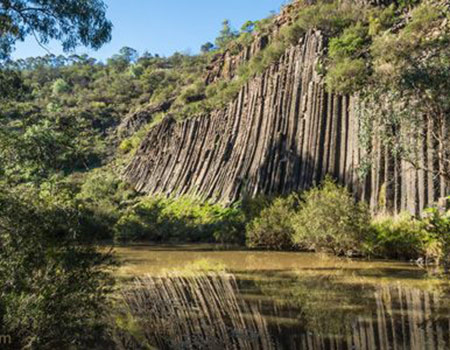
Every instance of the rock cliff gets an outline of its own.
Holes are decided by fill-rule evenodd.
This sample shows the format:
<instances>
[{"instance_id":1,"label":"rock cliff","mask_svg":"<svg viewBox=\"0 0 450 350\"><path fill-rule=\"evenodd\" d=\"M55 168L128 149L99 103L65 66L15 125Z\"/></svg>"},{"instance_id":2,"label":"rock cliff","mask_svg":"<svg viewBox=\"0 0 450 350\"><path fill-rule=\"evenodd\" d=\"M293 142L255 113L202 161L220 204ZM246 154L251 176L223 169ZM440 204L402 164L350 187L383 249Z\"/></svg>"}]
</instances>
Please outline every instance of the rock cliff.
<instances>
[{"instance_id":1,"label":"rock cliff","mask_svg":"<svg viewBox=\"0 0 450 350\"><path fill-rule=\"evenodd\" d=\"M423 131L418 135L409 135L417 140L419 153L417 158L421 166L414 167L409 163L394 156L393 152L381 142L382 128L372 134L372 150L369 162L367 151L360 146L359 134L360 122L356 111L358 96L342 96L328 93L316 68L326 49L326 38L318 31L309 31L278 60L261 74L251 79L240 91L238 97L225 108L206 115L179 122L169 117L149 132L125 172L125 178L141 192L174 196L189 194L226 203L233 202L244 196L254 196L261 193L278 194L306 189L318 184L328 173L349 188L357 198L368 202L373 210L386 210L392 212L408 211L417 213L448 193L449 188L439 170L443 165L435 155L439 147L433 136L437 126L424 118ZM261 49L269 38L260 38L236 57L225 54L217 58L217 62L207 73L207 84L223 77L231 80L235 66ZM361 170L364 163L370 163L369 168L364 174Z\"/></svg>"}]
</instances>

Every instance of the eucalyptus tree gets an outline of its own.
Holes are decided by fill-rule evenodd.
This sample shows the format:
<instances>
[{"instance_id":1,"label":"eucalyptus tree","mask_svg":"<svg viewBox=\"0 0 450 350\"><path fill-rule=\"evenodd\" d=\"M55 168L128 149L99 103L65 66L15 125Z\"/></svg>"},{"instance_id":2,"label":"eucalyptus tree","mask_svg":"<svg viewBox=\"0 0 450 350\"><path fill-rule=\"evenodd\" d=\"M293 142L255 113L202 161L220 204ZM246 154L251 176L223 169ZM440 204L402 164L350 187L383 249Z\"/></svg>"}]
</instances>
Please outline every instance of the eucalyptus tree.
<instances>
[{"instance_id":1,"label":"eucalyptus tree","mask_svg":"<svg viewBox=\"0 0 450 350\"><path fill-rule=\"evenodd\" d=\"M33 36L42 47L51 40L61 41L64 50L68 51L80 45L87 46L96 50L111 39L112 24L106 17L106 4L100 0L0 0L0 59L5 59L9 57L17 41L22 41L29 36Z\"/></svg>"}]
</instances>

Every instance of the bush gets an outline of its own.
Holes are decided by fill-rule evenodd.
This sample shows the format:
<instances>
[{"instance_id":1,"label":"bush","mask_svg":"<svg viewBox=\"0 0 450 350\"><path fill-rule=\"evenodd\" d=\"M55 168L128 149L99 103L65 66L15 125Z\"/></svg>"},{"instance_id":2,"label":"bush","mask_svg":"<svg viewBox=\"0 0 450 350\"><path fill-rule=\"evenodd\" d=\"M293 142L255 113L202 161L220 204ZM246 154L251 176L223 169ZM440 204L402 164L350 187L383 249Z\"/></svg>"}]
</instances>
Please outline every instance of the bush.
<instances>
[{"instance_id":1,"label":"bush","mask_svg":"<svg viewBox=\"0 0 450 350\"><path fill-rule=\"evenodd\" d=\"M144 198L121 217L115 227L115 239L119 241L133 241L140 240L163 241L213 242L228 243L243 243L243 213L236 207L224 207L219 204L204 203L194 198L185 196L178 199L157 197Z\"/></svg>"},{"instance_id":2,"label":"bush","mask_svg":"<svg viewBox=\"0 0 450 350\"><path fill-rule=\"evenodd\" d=\"M330 59L328 72L326 76L326 81L328 90L346 94L354 92L360 89L366 81L369 72L364 61L363 57L368 46L369 41L368 36L368 28L360 23L345 29L341 36L330 39L329 47L329 57Z\"/></svg>"},{"instance_id":3,"label":"bush","mask_svg":"<svg viewBox=\"0 0 450 350\"><path fill-rule=\"evenodd\" d=\"M366 241L366 250L367 254L372 256L396 259L416 259L422 256L425 249L424 244L427 234L421 222L412 218L410 214L404 213L397 217L380 217L373 220L371 227L373 236Z\"/></svg>"},{"instance_id":4,"label":"bush","mask_svg":"<svg viewBox=\"0 0 450 350\"><path fill-rule=\"evenodd\" d=\"M105 167L93 170L85 175L82 180L81 188L75 199L80 215L80 223L85 231L98 238L105 239L111 239L114 234L113 227L121 215L121 207L123 203L134 198L136 194L128 185L123 182L109 169Z\"/></svg>"},{"instance_id":5,"label":"bush","mask_svg":"<svg viewBox=\"0 0 450 350\"><path fill-rule=\"evenodd\" d=\"M345 29L342 35L331 39L329 45L329 57L333 60L338 60L346 58L358 58L362 52L361 52L367 42L368 29L364 26L359 23L356 25Z\"/></svg>"},{"instance_id":6,"label":"bush","mask_svg":"<svg viewBox=\"0 0 450 350\"><path fill-rule=\"evenodd\" d=\"M383 9L379 11L375 11L369 18L369 35L373 36L376 35L382 31L386 30L391 27L394 23L395 17L395 5L391 4L390 6Z\"/></svg>"},{"instance_id":7,"label":"bush","mask_svg":"<svg viewBox=\"0 0 450 350\"><path fill-rule=\"evenodd\" d=\"M361 21L366 17L365 9L363 6L349 2L344 2L336 1L332 2L320 1L315 4L302 9L299 13L296 21L296 25L306 31L310 29L319 29L326 32L327 34L336 35L340 33L344 28Z\"/></svg>"},{"instance_id":8,"label":"bush","mask_svg":"<svg viewBox=\"0 0 450 350\"><path fill-rule=\"evenodd\" d=\"M367 232L370 215L368 209L364 203L356 203L349 193L346 189L336 184L328 177L320 187L309 190L302 197L303 202L298 212L293 219L293 226L295 231L293 237L293 242L303 249L309 249L317 251L323 250L330 251L338 255L347 255L356 251L358 253L362 251L362 243Z\"/></svg>"},{"instance_id":9,"label":"bush","mask_svg":"<svg viewBox=\"0 0 450 350\"><path fill-rule=\"evenodd\" d=\"M107 269L111 262L110 256L97 251L85 232L77 230L76 218L77 211L69 207L63 208L30 204L32 203L0 187L0 334L9 334L14 343L13 348L47 349L94 348L106 340L106 327L104 320L108 307L107 296L110 291L110 278Z\"/></svg>"},{"instance_id":10,"label":"bush","mask_svg":"<svg viewBox=\"0 0 450 350\"><path fill-rule=\"evenodd\" d=\"M296 23L293 24L289 26L282 27L280 33L282 37L285 42L291 45L297 45L299 41L300 37L301 37L306 33L304 29Z\"/></svg>"},{"instance_id":11,"label":"bush","mask_svg":"<svg viewBox=\"0 0 450 350\"><path fill-rule=\"evenodd\" d=\"M442 262L446 271L449 272L450 270L450 210L443 214L441 214L438 210L429 208L426 212L426 216L423 220L426 230L431 233L432 237L431 242L436 241L439 246L440 250L440 256L436 257L438 261Z\"/></svg>"},{"instance_id":12,"label":"bush","mask_svg":"<svg viewBox=\"0 0 450 350\"><path fill-rule=\"evenodd\" d=\"M246 242L248 247L253 248L276 249L289 249L293 248L292 238L294 231L292 224L292 219L295 213L295 209L298 204L298 197L294 194L286 198L276 198L271 205L261 211L260 215L251 221L246 228Z\"/></svg>"},{"instance_id":13,"label":"bush","mask_svg":"<svg viewBox=\"0 0 450 350\"><path fill-rule=\"evenodd\" d=\"M359 88L363 86L367 76L367 70L366 65L363 59L352 59L346 58L344 59L332 64L329 68L326 77L327 88L332 91L344 94L348 94L358 90Z\"/></svg>"},{"instance_id":14,"label":"bush","mask_svg":"<svg viewBox=\"0 0 450 350\"><path fill-rule=\"evenodd\" d=\"M437 210L429 209L423 219L419 219L412 217L409 213L404 213L396 217L381 217L374 219L371 225L371 234L366 241L366 254L379 257L398 259L418 259L423 260L424 264L428 264L432 262L442 262L445 266L449 266L450 256L450 214L441 215Z\"/></svg>"}]
</instances>

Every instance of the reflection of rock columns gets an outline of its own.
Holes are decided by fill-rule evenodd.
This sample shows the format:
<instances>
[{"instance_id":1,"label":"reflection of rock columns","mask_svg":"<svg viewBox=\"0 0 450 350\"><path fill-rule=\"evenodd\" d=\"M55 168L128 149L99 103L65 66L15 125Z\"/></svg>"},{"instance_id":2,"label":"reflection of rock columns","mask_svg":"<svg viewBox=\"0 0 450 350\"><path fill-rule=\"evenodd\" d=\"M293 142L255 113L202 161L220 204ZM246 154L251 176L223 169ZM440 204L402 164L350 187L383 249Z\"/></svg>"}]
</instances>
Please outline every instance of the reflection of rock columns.
<instances>
[{"instance_id":1,"label":"reflection of rock columns","mask_svg":"<svg viewBox=\"0 0 450 350\"><path fill-rule=\"evenodd\" d=\"M441 310L440 300L437 293L431 293L417 289L408 289L400 286L394 287L382 287L375 292L376 312L372 317L357 317L346 335L336 336L337 335L327 336L308 333L302 334L299 348L303 350L445 350L450 349L450 319L443 319L438 317L444 311L448 313L448 305L446 310Z\"/></svg>"},{"instance_id":2,"label":"reflection of rock columns","mask_svg":"<svg viewBox=\"0 0 450 350\"><path fill-rule=\"evenodd\" d=\"M234 276L223 273L202 273L186 276L173 274L162 277L147 277L139 280L128 290L124 292L127 311L133 316L148 342L163 349L254 349L269 350L277 348L309 350L445 350L450 349L450 329L449 304L444 304L437 293L411 288L405 288L400 285L379 287L375 292L373 302L374 308L365 312L356 313L352 324L342 326L342 333L311 332L302 328L301 333L285 334L278 323L274 329L269 318L265 318L261 313L263 304L244 301L238 291L238 287ZM282 316L282 311L274 304L274 309L267 315ZM298 315L294 312L287 317L292 320Z\"/></svg>"},{"instance_id":3,"label":"reflection of rock columns","mask_svg":"<svg viewBox=\"0 0 450 350\"><path fill-rule=\"evenodd\" d=\"M242 300L239 296L236 281L233 275L222 273L202 273L187 276L172 274L161 277L147 277L138 279L130 289L123 292L126 309L133 317L150 345L156 346L161 349L222 349L269 350L274 348L268 331L266 322L255 305L250 305Z\"/></svg>"}]
</instances>

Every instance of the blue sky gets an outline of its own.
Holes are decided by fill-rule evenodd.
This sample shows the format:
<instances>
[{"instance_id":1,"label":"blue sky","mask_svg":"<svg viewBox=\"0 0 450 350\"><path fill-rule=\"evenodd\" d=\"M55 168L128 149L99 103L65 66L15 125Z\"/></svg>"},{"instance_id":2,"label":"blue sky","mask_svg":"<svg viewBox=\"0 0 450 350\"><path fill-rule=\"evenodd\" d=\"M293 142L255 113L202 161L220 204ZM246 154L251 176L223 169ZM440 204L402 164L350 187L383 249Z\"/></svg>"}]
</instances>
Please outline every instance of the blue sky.
<instances>
[{"instance_id":1,"label":"blue sky","mask_svg":"<svg viewBox=\"0 0 450 350\"><path fill-rule=\"evenodd\" d=\"M280 7L287 0L104 0L108 6L108 17L114 25L111 42L104 45L100 50L95 51L80 47L74 52L78 54L85 53L102 60L118 52L121 47L126 46L132 47L142 53L146 50L153 54L170 55L176 51L194 54L198 52L201 45L208 41L213 41L221 27L221 22L225 19L229 19L234 28L239 29L245 21L261 19L270 15L271 11L279 11ZM25 42L17 43L13 57L18 58L45 55L46 51L37 45L30 36ZM51 42L46 47L55 55L62 53L61 46L56 42Z\"/></svg>"}]
</instances>

